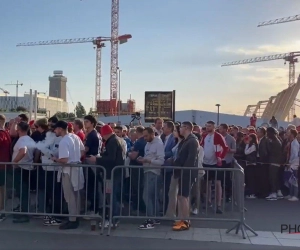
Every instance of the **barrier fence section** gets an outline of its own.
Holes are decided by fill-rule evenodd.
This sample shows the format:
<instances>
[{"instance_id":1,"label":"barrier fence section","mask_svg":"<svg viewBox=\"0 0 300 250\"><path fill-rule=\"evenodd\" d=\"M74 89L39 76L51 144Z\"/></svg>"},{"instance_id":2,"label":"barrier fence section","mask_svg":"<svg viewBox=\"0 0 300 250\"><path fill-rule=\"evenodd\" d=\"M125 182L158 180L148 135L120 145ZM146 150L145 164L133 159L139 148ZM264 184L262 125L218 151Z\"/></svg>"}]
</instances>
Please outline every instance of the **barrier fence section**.
<instances>
[{"instance_id":1,"label":"barrier fence section","mask_svg":"<svg viewBox=\"0 0 300 250\"><path fill-rule=\"evenodd\" d=\"M96 230L96 224L98 220L101 228L101 233L103 233L105 216L108 212L105 186L106 180L106 169L101 166L91 165L76 163L60 165L56 164L43 164L23 163L19 164L3 162L0 165L0 208L2 214L13 214L13 223L20 223L29 221L30 216L44 217L44 225L59 225L63 226L61 219L68 217L71 222L79 223L79 218L87 219L91 220L91 230Z\"/></svg>"},{"instance_id":2,"label":"barrier fence section","mask_svg":"<svg viewBox=\"0 0 300 250\"><path fill-rule=\"evenodd\" d=\"M182 220L190 222L190 220L209 221L237 222L235 226L227 231L227 233L235 229L237 235L240 229L244 238L246 238L245 228L257 236L254 230L245 223L244 194L244 172L242 167L234 160L232 168L196 168L160 166L117 166L112 170L110 179L106 182L109 187L109 191L111 194L108 235L110 235L112 229L118 225L119 219L126 218L126 219L153 220L153 224L159 224L161 220L168 220L175 221ZM192 208L193 216L190 215L189 208Z\"/></svg>"}]
</instances>

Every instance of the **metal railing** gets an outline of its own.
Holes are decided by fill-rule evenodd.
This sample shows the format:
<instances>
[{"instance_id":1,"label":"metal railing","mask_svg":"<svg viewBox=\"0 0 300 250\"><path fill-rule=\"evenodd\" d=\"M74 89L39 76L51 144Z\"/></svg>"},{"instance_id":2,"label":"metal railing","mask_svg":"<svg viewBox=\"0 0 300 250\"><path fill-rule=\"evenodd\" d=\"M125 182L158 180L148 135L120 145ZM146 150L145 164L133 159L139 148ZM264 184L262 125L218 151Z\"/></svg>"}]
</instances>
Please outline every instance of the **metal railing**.
<instances>
[{"instance_id":1,"label":"metal railing","mask_svg":"<svg viewBox=\"0 0 300 250\"><path fill-rule=\"evenodd\" d=\"M243 238L246 239L245 229L250 230L253 234L258 235L245 223L244 194L244 170L235 160L232 168L204 168L170 167L164 166L160 167L148 166L117 166L112 170L110 183L112 196L110 203L110 208L108 235L110 235L111 231L118 223L118 219L124 218L128 219L173 220L182 220L189 221L191 220L223 222L236 222L235 226L227 231L227 233L235 229L237 234L241 230ZM196 216L182 216L176 213L176 210L182 210L182 201L179 202L180 197L190 198L189 203L193 200L198 212ZM192 195L191 193L193 186L197 189ZM204 171L205 169L205 175L201 177L200 173ZM144 211L141 212L141 206L145 206ZM128 206L121 206L121 204L127 204ZM224 190L223 195L219 194ZM126 195L118 195L126 193Z\"/></svg>"},{"instance_id":2,"label":"metal railing","mask_svg":"<svg viewBox=\"0 0 300 250\"><path fill-rule=\"evenodd\" d=\"M0 163L0 190L4 203L0 205L3 214L12 214L16 218L34 216L50 216L55 218L66 217L75 222L75 218L91 219L91 230L96 230L96 224L99 220L102 235L106 226L110 235L112 228L116 227L120 218L132 219L169 220L235 222L235 226L227 231L227 233L235 229L237 235L241 229L243 238L246 238L245 233L246 229L257 235L245 222L244 193L244 170L235 160L231 168L201 168L173 167L164 166L160 167L128 166L116 166L109 174L103 166L80 164L66 164L62 167L57 164L26 164ZM187 199L189 206L194 209L194 215L190 216L190 211L184 211L183 198Z\"/></svg>"},{"instance_id":3,"label":"metal railing","mask_svg":"<svg viewBox=\"0 0 300 250\"><path fill-rule=\"evenodd\" d=\"M2 192L3 204L0 204L3 214L13 214L15 223L19 220L29 220L29 216L46 216L57 219L64 217L69 217L69 221L78 222L78 218L91 219L91 230L96 230L96 222L100 221L102 235L104 230L104 223L107 207L106 193L105 189L106 177L106 170L101 166L79 164L66 164L62 167L57 164L23 164L7 163L1 162L0 178L2 178L2 186L0 183L0 192Z\"/></svg>"}]
</instances>

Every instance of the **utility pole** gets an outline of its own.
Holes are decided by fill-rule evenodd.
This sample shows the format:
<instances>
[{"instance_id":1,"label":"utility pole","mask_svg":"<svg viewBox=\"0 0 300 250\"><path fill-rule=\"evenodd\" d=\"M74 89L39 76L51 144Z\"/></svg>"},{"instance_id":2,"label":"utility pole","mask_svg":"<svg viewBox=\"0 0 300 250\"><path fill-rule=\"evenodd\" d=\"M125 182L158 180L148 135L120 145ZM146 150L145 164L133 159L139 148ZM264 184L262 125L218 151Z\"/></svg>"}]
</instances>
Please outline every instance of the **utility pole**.
<instances>
[{"instance_id":1,"label":"utility pole","mask_svg":"<svg viewBox=\"0 0 300 250\"><path fill-rule=\"evenodd\" d=\"M118 122L120 122L121 106L121 74L122 70L118 67L117 66L118 74L118 89L119 87L118 92L118 104L119 102L118 109Z\"/></svg>"},{"instance_id":2,"label":"utility pole","mask_svg":"<svg viewBox=\"0 0 300 250\"><path fill-rule=\"evenodd\" d=\"M18 90L19 86L23 86L23 83L19 83L19 82L18 80L16 84L5 84L8 85L12 85L16 86L16 109L18 106Z\"/></svg>"},{"instance_id":3,"label":"utility pole","mask_svg":"<svg viewBox=\"0 0 300 250\"><path fill-rule=\"evenodd\" d=\"M219 122L220 110L220 106L222 105L219 104L214 105L217 107L217 126L219 126Z\"/></svg>"}]
</instances>

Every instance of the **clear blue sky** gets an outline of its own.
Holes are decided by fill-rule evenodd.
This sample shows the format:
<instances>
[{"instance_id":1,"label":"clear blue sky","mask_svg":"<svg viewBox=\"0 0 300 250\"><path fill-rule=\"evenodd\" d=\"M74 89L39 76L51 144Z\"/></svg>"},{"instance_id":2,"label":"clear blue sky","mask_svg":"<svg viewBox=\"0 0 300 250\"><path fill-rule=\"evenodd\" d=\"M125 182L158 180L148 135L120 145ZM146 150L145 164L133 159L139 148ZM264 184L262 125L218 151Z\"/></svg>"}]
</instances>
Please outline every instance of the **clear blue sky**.
<instances>
[{"instance_id":1,"label":"clear blue sky","mask_svg":"<svg viewBox=\"0 0 300 250\"><path fill-rule=\"evenodd\" d=\"M248 104L254 104L275 94L287 86L288 78L288 67L283 65L283 61L259 63L246 66L225 67L221 69L220 64L224 62L264 55L300 50L300 37L299 33L300 21L261 28L256 27L258 22L296 14L300 7L300 0L128 0L120 0L120 25L119 34L130 33L133 37L129 42L119 47L119 66L122 70L121 99L125 100L132 96L137 102L137 107L142 109L144 104L144 91L155 90L177 90L176 110L190 109L215 110L215 103L222 103L221 111L231 113L242 113ZM14 94L16 89L12 86L3 86L7 83L21 81L25 84L20 90L20 95L31 88L41 91L48 91L48 77L55 70L63 70L68 79L68 86L73 102L81 101L88 111L91 106L94 95L95 75L95 52L91 44L60 45L52 46L16 47L16 43L23 42L95 36L110 36L110 16L111 0L0 0L0 85ZM103 49L101 99L109 99L109 91L110 45ZM72 109L70 94L68 100Z\"/></svg>"}]
</instances>

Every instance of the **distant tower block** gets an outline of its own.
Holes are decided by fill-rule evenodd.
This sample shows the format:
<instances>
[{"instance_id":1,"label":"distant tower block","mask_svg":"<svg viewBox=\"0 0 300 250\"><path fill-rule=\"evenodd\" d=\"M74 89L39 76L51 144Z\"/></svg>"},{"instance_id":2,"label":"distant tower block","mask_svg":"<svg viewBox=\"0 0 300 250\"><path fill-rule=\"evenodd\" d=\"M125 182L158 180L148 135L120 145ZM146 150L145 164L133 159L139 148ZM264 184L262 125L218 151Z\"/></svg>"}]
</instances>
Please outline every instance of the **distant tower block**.
<instances>
[{"instance_id":1,"label":"distant tower block","mask_svg":"<svg viewBox=\"0 0 300 250\"><path fill-rule=\"evenodd\" d=\"M61 70L56 70L53 72L53 76L49 76L49 96L51 97L55 97L63 99L64 101L68 101L66 100L67 96L67 78L63 76L63 71Z\"/></svg>"}]
</instances>

